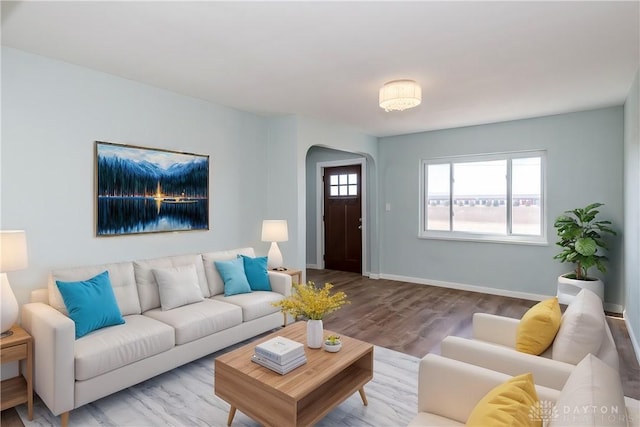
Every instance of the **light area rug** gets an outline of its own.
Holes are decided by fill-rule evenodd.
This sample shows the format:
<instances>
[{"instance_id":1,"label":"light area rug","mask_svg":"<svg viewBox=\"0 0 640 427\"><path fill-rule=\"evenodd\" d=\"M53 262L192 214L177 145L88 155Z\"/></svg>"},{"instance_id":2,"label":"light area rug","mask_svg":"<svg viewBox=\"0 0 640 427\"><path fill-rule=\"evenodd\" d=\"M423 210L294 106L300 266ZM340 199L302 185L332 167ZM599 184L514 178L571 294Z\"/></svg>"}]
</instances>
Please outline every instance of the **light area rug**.
<instances>
[{"instance_id":1,"label":"light area rug","mask_svg":"<svg viewBox=\"0 0 640 427\"><path fill-rule=\"evenodd\" d=\"M72 411L69 426L133 426L137 427L150 426L225 426L230 406L226 402L214 395L213 383L214 373L214 359L220 352L205 357ZM374 346L374 378L364 387L369 406L364 406L358 392L351 396L320 421L316 426L368 426L383 427L406 426L417 413L417 383L419 359L408 355L381 347ZM34 400L34 421L27 421L26 404L15 408L26 427L39 426L60 426L60 418L53 416L39 398ZM231 426L252 427L260 425L238 410Z\"/></svg>"}]
</instances>

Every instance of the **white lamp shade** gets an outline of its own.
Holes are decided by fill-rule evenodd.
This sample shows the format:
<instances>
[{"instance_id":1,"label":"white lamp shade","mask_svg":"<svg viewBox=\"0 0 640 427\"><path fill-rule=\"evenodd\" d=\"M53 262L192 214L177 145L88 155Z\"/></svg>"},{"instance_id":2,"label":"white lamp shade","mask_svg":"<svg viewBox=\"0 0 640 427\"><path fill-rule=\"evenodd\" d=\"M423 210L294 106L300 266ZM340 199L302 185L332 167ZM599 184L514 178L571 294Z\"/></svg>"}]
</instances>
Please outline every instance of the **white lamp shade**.
<instances>
[{"instance_id":1,"label":"white lamp shade","mask_svg":"<svg viewBox=\"0 0 640 427\"><path fill-rule=\"evenodd\" d=\"M262 231L262 235L261 240L267 242L281 242L288 241L288 228L286 220L263 220Z\"/></svg>"},{"instance_id":2,"label":"white lamp shade","mask_svg":"<svg viewBox=\"0 0 640 427\"><path fill-rule=\"evenodd\" d=\"M396 80L385 83L379 92L379 106L388 112L394 110L401 111L418 106L421 102L422 97L421 88L414 80Z\"/></svg>"},{"instance_id":3,"label":"white lamp shade","mask_svg":"<svg viewBox=\"0 0 640 427\"><path fill-rule=\"evenodd\" d=\"M4 230L0 232L0 272L4 272L20 270L28 267L26 235L25 231L19 230Z\"/></svg>"}]
</instances>

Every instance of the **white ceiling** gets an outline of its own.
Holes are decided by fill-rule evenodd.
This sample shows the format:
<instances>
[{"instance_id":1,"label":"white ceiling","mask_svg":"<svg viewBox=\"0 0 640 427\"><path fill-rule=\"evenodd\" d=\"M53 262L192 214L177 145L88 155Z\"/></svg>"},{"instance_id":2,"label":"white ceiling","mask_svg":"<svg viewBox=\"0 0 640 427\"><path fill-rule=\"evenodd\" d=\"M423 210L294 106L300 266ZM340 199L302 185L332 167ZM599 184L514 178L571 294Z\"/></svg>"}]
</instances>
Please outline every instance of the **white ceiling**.
<instances>
[{"instance_id":1,"label":"white ceiling","mask_svg":"<svg viewBox=\"0 0 640 427\"><path fill-rule=\"evenodd\" d=\"M639 2L216 2L210 1L188 2L2 2L2 44L243 110L265 115L296 114L347 125L371 135L385 136L537 116L623 104L639 65ZM402 78L414 79L423 86L423 104L409 111L386 113L378 107L378 89L384 82Z\"/></svg>"}]
</instances>

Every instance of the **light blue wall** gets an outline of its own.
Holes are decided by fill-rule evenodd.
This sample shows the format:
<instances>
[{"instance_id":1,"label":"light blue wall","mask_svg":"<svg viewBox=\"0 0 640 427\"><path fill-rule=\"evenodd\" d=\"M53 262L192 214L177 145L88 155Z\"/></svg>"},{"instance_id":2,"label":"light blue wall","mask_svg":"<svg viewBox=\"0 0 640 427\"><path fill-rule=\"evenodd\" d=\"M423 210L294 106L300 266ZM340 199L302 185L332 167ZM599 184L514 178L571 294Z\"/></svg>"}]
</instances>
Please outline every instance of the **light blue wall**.
<instances>
[{"instance_id":1,"label":"light blue wall","mask_svg":"<svg viewBox=\"0 0 640 427\"><path fill-rule=\"evenodd\" d=\"M625 215L624 222L624 252L625 262L624 277L626 298L625 299L625 316L630 335L634 344L639 360L640 358L640 128L640 113L639 106L640 90L639 79L640 72L637 72L624 107L624 211Z\"/></svg>"},{"instance_id":2,"label":"light blue wall","mask_svg":"<svg viewBox=\"0 0 640 427\"><path fill-rule=\"evenodd\" d=\"M365 263L369 272L375 274L379 271L379 224L377 212L378 200L378 139L346 126L330 123L308 118L298 117L298 163L301 167L299 176L302 184L300 202L303 209L300 216L306 224L304 232L306 241L306 233L309 227L315 227L315 223L310 225L306 220L306 214L307 198L316 196L315 192L306 194L307 188L305 183L307 171L306 158L310 148L320 146L357 154L366 159L367 177L367 200L365 208L368 214L366 253L367 252ZM306 242L301 242L300 248L307 248Z\"/></svg>"},{"instance_id":3,"label":"light blue wall","mask_svg":"<svg viewBox=\"0 0 640 427\"><path fill-rule=\"evenodd\" d=\"M479 286L538 295L555 295L558 276L571 268L552 259L556 253L554 219L564 211L596 202L606 203L601 215L613 221L616 229L621 230L623 226L622 173L623 165L623 110L621 106L603 109L524 120L391 137L381 138L379 149L380 175L381 257L381 272L387 275L436 280L458 284ZM550 243L546 246L538 246L418 239L418 202L419 160L425 158L524 150L547 149L547 232ZM612 241L608 273L605 277L607 303L623 304L622 269L622 238ZM391 211L383 211L386 202L391 204Z\"/></svg>"},{"instance_id":4,"label":"light blue wall","mask_svg":"<svg viewBox=\"0 0 640 427\"><path fill-rule=\"evenodd\" d=\"M296 116L286 116L270 119L268 125L268 142L269 148L266 161L268 170L267 205L266 214L268 218L288 220L289 241L279 244L286 266L304 269L306 264L307 235L310 227L315 227L315 223L309 224L307 220L307 198L315 198L315 190L312 195L307 193L307 151L314 146L323 146L356 153L369 159L368 163L372 164L371 169L375 170L374 158L377 147L377 139L344 126L313 119ZM373 178L373 193L377 190Z\"/></svg>"},{"instance_id":5,"label":"light blue wall","mask_svg":"<svg viewBox=\"0 0 640 427\"><path fill-rule=\"evenodd\" d=\"M297 248L304 248L304 218L300 217L303 208L299 206L304 195L299 189L300 185L300 172L298 148L298 120L294 115L270 119L268 127L268 142L269 148L265 162L267 172L266 176L253 175L255 185L267 184L265 193L267 197L266 204L267 208L264 219L285 219L288 223L289 240L279 244L285 266L291 268L302 269L305 264L304 252Z\"/></svg>"},{"instance_id":6,"label":"light blue wall","mask_svg":"<svg viewBox=\"0 0 640 427\"><path fill-rule=\"evenodd\" d=\"M365 156L367 161L369 192L369 270L373 273L452 282L536 294L555 294L555 277L568 269L555 261L553 219L564 210L596 201L607 203L603 213L621 229L623 222L623 147L637 151L637 79L626 106L526 120L378 139L344 126L293 116L267 119L98 72L8 48L2 48L2 121L0 222L3 229L16 228L28 230L30 268L10 275L19 302L25 302L30 290L44 286L47 272L52 268L229 248L244 245L254 246L260 255L268 251L268 243L259 242L262 218L281 218L289 220L290 241L280 244L287 265L303 268L307 261L307 200L316 196L309 192L307 155L311 147L321 146ZM524 149L548 149L549 245L545 247L425 240L417 239L418 163L420 158ZM101 140L211 155L210 230L206 232L172 233L108 238L94 238L94 140ZM623 304L621 238L613 244L606 296L608 303ZM638 163L626 161L625 181L637 189ZM638 203L626 207L626 217L638 211ZM624 273L633 280L638 271L632 269ZM638 312L627 297L627 310ZM385 203L391 203L391 211L384 211ZM632 137L623 138L623 127Z\"/></svg>"},{"instance_id":7,"label":"light blue wall","mask_svg":"<svg viewBox=\"0 0 640 427\"><path fill-rule=\"evenodd\" d=\"M306 261L307 265L313 265L317 264L317 233L316 226L321 207L317 203L317 164L323 162L357 159L363 159L362 155L317 146L313 146L308 150L306 160L306 221L307 225L306 230Z\"/></svg>"},{"instance_id":8,"label":"light blue wall","mask_svg":"<svg viewBox=\"0 0 640 427\"><path fill-rule=\"evenodd\" d=\"M9 273L13 289L20 303L27 302L29 290L46 286L46 276L50 268L101 263L229 248L248 245L254 246L259 253L266 254L269 245L260 241L260 226L267 204L264 177L267 177L267 122L264 118L65 63L2 47L2 101L1 192L0 221L2 229L26 229L29 249L29 266L27 270ZM210 155L210 230L102 238L96 238L94 228L94 140L100 140Z\"/></svg>"}]
</instances>

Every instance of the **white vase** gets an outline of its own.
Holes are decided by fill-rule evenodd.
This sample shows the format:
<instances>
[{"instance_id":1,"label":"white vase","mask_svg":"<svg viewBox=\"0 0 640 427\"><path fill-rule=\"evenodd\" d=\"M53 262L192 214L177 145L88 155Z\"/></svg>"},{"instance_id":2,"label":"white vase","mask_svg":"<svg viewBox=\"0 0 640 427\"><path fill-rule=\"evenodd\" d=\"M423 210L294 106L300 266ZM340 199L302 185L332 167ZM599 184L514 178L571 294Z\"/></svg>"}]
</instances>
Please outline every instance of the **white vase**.
<instances>
[{"instance_id":1,"label":"white vase","mask_svg":"<svg viewBox=\"0 0 640 427\"><path fill-rule=\"evenodd\" d=\"M307 320L307 346L310 348L321 348L323 343L323 324L322 320L313 320L309 319L311 320Z\"/></svg>"}]
</instances>

